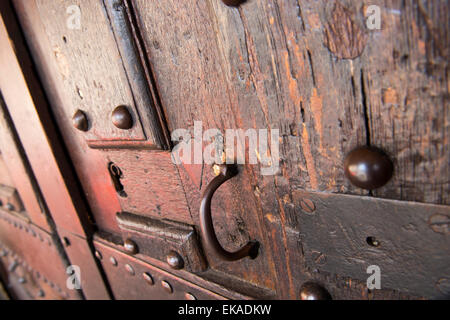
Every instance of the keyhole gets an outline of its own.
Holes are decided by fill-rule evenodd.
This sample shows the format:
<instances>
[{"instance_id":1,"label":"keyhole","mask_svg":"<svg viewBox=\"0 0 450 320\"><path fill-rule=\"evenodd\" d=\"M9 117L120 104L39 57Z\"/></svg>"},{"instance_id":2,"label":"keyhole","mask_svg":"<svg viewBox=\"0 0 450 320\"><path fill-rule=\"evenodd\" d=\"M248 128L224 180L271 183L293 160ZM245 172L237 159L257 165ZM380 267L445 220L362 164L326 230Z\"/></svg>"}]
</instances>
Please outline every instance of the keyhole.
<instances>
[{"instance_id":1,"label":"keyhole","mask_svg":"<svg viewBox=\"0 0 450 320\"><path fill-rule=\"evenodd\" d=\"M115 188L119 196L123 197L127 197L127 193L124 191L124 187L121 181L123 174L121 170L118 166L111 162L108 166L109 172Z\"/></svg>"}]
</instances>

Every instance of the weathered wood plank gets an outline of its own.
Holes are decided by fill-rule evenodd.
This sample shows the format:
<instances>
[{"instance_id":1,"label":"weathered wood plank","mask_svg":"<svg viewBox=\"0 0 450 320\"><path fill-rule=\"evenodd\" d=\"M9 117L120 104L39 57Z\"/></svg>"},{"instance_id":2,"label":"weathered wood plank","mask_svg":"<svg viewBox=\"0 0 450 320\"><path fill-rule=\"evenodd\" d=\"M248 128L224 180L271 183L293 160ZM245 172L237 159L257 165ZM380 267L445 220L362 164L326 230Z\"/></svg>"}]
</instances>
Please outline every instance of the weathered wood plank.
<instances>
[{"instance_id":1,"label":"weathered wood plank","mask_svg":"<svg viewBox=\"0 0 450 320\"><path fill-rule=\"evenodd\" d=\"M66 103L64 109L66 118L69 122L77 110L84 110L89 122L89 131L82 133L88 141L95 143L118 140L127 141L139 141L146 140L147 136L142 124L128 80L128 76L120 53L111 28L109 19L101 1L79 1L75 2L63 0L53 1L38 0L36 3L45 32L52 49L59 73L58 77L61 83L66 96ZM119 105L126 105L133 117L134 126L128 130L122 130L115 127L111 120L111 113ZM155 143L155 136L149 136L150 142ZM142 103L139 95L136 103ZM52 19L47 18L51 15Z\"/></svg>"},{"instance_id":2,"label":"weathered wood plank","mask_svg":"<svg viewBox=\"0 0 450 320\"><path fill-rule=\"evenodd\" d=\"M394 161L395 169L393 180L385 187L374 192L375 196L379 197L440 204L450 204L450 149L448 140L450 136L449 87L448 81L450 54L450 37L448 33L450 21L449 5L448 1L405 1L365 1L365 5L374 4L381 8L382 29L372 31L364 53L361 57L360 66L366 93L366 101L371 143L386 150ZM355 10L363 10L358 5Z\"/></svg>"},{"instance_id":3,"label":"weathered wood plank","mask_svg":"<svg viewBox=\"0 0 450 320\"><path fill-rule=\"evenodd\" d=\"M216 44L214 27L209 15L209 3L204 1L184 2L174 1L133 1L140 22L148 55L152 64L162 103L168 122L168 126L171 131L179 128L192 129L195 121L202 121L204 130L211 128L240 128L239 115L234 108L236 104L228 94L228 85L222 70L220 53ZM243 172L235 179L224 185L214 197L212 209L215 228L219 239L227 250L236 250L252 238L262 242L263 251L257 261L245 259L236 264L224 262L207 255L207 259L214 268L244 279L257 285L273 288L275 284L271 259L270 243L262 229L256 201L247 174ZM190 195L189 200L195 223L199 226L198 213L201 192L195 181L185 180L185 188ZM211 169L205 166L201 184L204 188L213 176ZM181 174L187 179L189 175ZM185 170L180 165L180 171Z\"/></svg>"},{"instance_id":4,"label":"weathered wood plank","mask_svg":"<svg viewBox=\"0 0 450 320\"><path fill-rule=\"evenodd\" d=\"M372 79L381 77L402 83L402 87L409 88L411 79L398 76L394 65L387 59L382 73L377 69L383 56L375 50L396 44L397 38L408 39L408 30L425 22L408 20L403 14L417 7L417 2L405 3L408 10L399 12L403 20L404 29L387 28L380 31L368 31L365 22L365 10L370 3L366 1L248 1L237 9L224 6L221 1L216 0L177 4L168 2L152 3L136 0L135 5L167 118L170 130L181 128L192 129L194 121L202 121L205 129L212 128L258 128L281 129L281 171L276 177L261 177L256 166L245 166L244 173L248 180L237 184L240 191L247 190L249 196L244 203L255 203L255 208L246 207L259 216L258 220L268 231L275 264L279 266L278 273L282 296L298 297L298 289L302 279L316 276L300 266L303 260L298 232L300 204L293 199L291 192L295 189L368 195L366 191L353 187L344 176L343 159L353 148L370 143L388 151L397 163L407 163L408 156L393 152L395 145L414 136L419 140L425 131L415 131L403 115L398 126L410 127L389 141L376 138L374 119L381 123L382 118L372 102L377 100L376 93L379 89ZM447 204L448 157L443 146L449 129L441 121L436 133L439 153L438 160L428 155L427 160L442 178L434 184L425 170L415 176L409 192L401 192L409 178L411 162L396 171L396 177L385 187L374 194L381 197ZM379 4L383 11L382 20L398 13L397 4L387 1ZM443 104L433 115L420 117L423 128L431 128L436 114L443 115ZM359 284L340 292L342 298L363 291ZM203 186L207 181L198 167L196 173L201 180L200 185L194 181L186 189ZM441 90L435 100L445 99L445 82L440 83ZM336 279L332 287L338 286L346 281ZM385 90L387 100L396 94ZM234 201L242 201L240 195L232 194ZM234 220L243 214L233 211ZM419 185L427 179L428 188ZM418 110L422 114L429 112L425 109ZM185 182L192 176L186 173ZM366 298L372 297L363 292Z\"/></svg>"}]
</instances>

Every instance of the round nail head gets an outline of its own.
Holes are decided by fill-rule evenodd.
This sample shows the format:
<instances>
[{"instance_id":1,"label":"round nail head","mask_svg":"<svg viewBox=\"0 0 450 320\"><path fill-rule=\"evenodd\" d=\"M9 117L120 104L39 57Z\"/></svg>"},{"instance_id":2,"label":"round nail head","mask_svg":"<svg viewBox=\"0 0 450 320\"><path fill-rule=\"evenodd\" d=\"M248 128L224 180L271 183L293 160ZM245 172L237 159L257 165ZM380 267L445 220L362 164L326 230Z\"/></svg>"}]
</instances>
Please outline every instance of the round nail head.
<instances>
[{"instance_id":1,"label":"round nail head","mask_svg":"<svg viewBox=\"0 0 450 320\"><path fill-rule=\"evenodd\" d=\"M367 147L361 147L354 150L346 157L344 165L346 175L352 184L360 188L368 190L373 190L384 186L392 178L394 167L392 162L387 155L377 148Z\"/></svg>"},{"instance_id":2,"label":"round nail head","mask_svg":"<svg viewBox=\"0 0 450 320\"><path fill-rule=\"evenodd\" d=\"M172 269L178 270L183 268L184 267L184 263L183 259L178 253L174 251L170 251L166 258L167 262Z\"/></svg>"},{"instance_id":3,"label":"round nail head","mask_svg":"<svg viewBox=\"0 0 450 320\"><path fill-rule=\"evenodd\" d=\"M138 247L136 243L130 239L126 239L124 243L124 247L125 251L129 253L130 254L134 255L134 254L138 253Z\"/></svg>"},{"instance_id":4,"label":"round nail head","mask_svg":"<svg viewBox=\"0 0 450 320\"><path fill-rule=\"evenodd\" d=\"M83 111L79 110L77 110L74 115L72 119L73 123L73 126L77 129L81 131L88 131L88 126L89 128L88 121L86 114Z\"/></svg>"},{"instance_id":5,"label":"round nail head","mask_svg":"<svg viewBox=\"0 0 450 320\"><path fill-rule=\"evenodd\" d=\"M318 284L313 282L307 282L302 285L300 293L300 299L303 300L331 300L331 297L327 290Z\"/></svg>"},{"instance_id":6,"label":"round nail head","mask_svg":"<svg viewBox=\"0 0 450 320\"><path fill-rule=\"evenodd\" d=\"M118 106L112 113L112 121L115 126L120 129L125 130L131 129L133 125L133 118L129 110L126 106Z\"/></svg>"}]
</instances>

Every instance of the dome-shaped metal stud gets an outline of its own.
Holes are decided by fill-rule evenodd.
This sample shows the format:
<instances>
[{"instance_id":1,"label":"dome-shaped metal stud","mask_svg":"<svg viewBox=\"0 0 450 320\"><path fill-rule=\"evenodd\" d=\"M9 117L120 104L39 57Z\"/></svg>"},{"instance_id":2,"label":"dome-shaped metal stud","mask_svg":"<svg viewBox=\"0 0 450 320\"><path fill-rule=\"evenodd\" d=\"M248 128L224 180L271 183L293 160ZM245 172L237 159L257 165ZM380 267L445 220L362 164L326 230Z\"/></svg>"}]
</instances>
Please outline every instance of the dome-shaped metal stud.
<instances>
[{"instance_id":1,"label":"dome-shaped metal stud","mask_svg":"<svg viewBox=\"0 0 450 320\"><path fill-rule=\"evenodd\" d=\"M300 299L303 300L331 300L332 298L328 291L318 284L313 282L307 282L302 285L300 293Z\"/></svg>"},{"instance_id":2,"label":"dome-shaped metal stud","mask_svg":"<svg viewBox=\"0 0 450 320\"><path fill-rule=\"evenodd\" d=\"M352 184L362 189L371 190L384 186L392 177L394 167L389 157L380 150L372 147L361 147L354 150L346 157L344 165L345 169L345 174Z\"/></svg>"},{"instance_id":3,"label":"dome-shaped metal stud","mask_svg":"<svg viewBox=\"0 0 450 320\"><path fill-rule=\"evenodd\" d=\"M138 253L138 247L136 243L130 239L126 239L124 243L124 247L125 251L129 253L130 254L134 255L134 254Z\"/></svg>"},{"instance_id":4,"label":"dome-shaped metal stud","mask_svg":"<svg viewBox=\"0 0 450 320\"><path fill-rule=\"evenodd\" d=\"M73 123L73 126L77 129L81 131L88 131L89 127L89 125L88 120L86 115L83 111L79 110L77 110L74 115L72 119Z\"/></svg>"},{"instance_id":5,"label":"dome-shaped metal stud","mask_svg":"<svg viewBox=\"0 0 450 320\"><path fill-rule=\"evenodd\" d=\"M223 3L228 6L232 6L236 7L245 2L247 0L222 0Z\"/></svg>"},{"instance_id":6,"label":"dome-shaped metal stud","mask_svg":"<svg viewBox=\"0 0 450 320\"><path fill-rule=\"evenodd\" d=\"M154 280L150 273L146 272L144 274L143 272L143 277L147 283L148 284L152 286L154 285Z\"/></svg>"},{"instance_id":7,"label":"dome-shaped metal stud","mask_svg":"<svg viewBox=\"0 0 450 320\"><path fill-rule=\"evenodd\" d=\"M120 129L127 130L132 128L133 126L133 118L129 110L126 106L118 106L112 113L112 121L115 126Z\"/></svg>"},{"instance_id":8,"label":"dome-shaped metal stud","mask_svg":"<svg viewBox=\"0 0 450 320\"><path fill-rule=\"evenodd\" d=\"M127 264L126 263L125 268L128 272L130 275L134 276L135 274L134 268L129 264Z\"/></svg>"},{"instance_id":9,"label":"dome-shaped metal stud","mask_svg":"<svg viewBox=\"0 0 450 320\"><path fill-rule=\"evenodd\" d=\"M162 280L164 281L161 281L161 285L166 292L170 294L174 293L173 292L173 289L170 283L166 281Z\"/></svg>"},{"instance_id":10,"label":"dome-shaped metal stud","mask_svg":"<svg viewBox=\"0 0 450 320\"><path fill-rule=\"evenodd\" d=\"M183 259L178 253L174 251L170 251L166 258L167 262L172 269L178 270L183 268L184 267L184 263Z\"/></svg>"}]
</instances>

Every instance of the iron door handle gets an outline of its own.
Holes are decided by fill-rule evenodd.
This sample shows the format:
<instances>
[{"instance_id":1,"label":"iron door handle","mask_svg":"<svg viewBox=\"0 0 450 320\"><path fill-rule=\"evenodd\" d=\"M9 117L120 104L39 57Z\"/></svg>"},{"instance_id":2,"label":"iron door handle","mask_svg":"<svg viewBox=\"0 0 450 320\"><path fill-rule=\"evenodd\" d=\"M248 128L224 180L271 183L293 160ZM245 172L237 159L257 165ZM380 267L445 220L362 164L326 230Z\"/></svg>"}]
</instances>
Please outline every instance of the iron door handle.
<instances>
[{"instance_id":1,"label":"iron door handle","mask_svg":"<svg viewBox=\"0 0 450 320\"><path fill-rule=\"evenodd\" d=\"M200 207L200 222L203 240L206 247L220 258L226 261L236 261L248 256L252 259L256 258L260 244L256 241L250 241L236 252L230 252L224 249L219 242L215 233L211 213L211 201L215 191L225 182L238 174L237 166L233 165L220 165L220 174L213 179L204 191Z\"/></svg>"}]
</instances>

